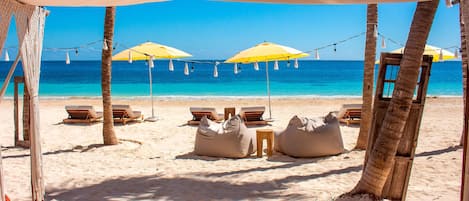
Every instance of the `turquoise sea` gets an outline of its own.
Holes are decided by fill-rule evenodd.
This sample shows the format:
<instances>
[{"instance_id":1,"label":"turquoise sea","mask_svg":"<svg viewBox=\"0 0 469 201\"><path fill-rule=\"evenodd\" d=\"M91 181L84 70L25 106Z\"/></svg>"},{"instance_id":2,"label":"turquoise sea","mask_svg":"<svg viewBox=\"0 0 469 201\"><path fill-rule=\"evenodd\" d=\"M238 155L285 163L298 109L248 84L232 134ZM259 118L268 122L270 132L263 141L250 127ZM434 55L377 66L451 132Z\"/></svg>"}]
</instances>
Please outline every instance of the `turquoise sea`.
<instances>
[{"instance_id":1,"label":"turquoise sea","mask_svg":"<svg viewBox=\"0 0 469 201\"><path fill-rule=\"evenodd\" d=\"M153 70L153 91L155 96L266 96L266 82L265 63L259 63L260 71L255 71L252 64L239 65L239 74L234 74L234 64L218 64L218 78L213 77L214 65L212 60L203 60L202 63L188 63L191 72L189 76L184 75L184 62L174 61L174 72L169 72L168 67L168 61L157 61ZM279 71L273 70L273 62L269 63L269 72L271 84L271 96L353 97L362 95L363 61L299 61L299 68L295 69L292 61L289 68L286 62L279 62ZM101 95L101 61L73 61L67 66L64 61L43 61L42 66L40 84L40 95L44 97L92 97ZM146 62L138 61L131 64L127 62L113 62L112 77L112 94L116 97L149 97L149 86L148 67ZM462 96L462 78L460 61L448 61L433 64L428 91L428 96ZM0 61L0 80L2 84L12 62ZM13 96L13 81L8 88L6 96ZM22 75L21 65L15 70L15 75Z\"/></svg>"}]
</instances>

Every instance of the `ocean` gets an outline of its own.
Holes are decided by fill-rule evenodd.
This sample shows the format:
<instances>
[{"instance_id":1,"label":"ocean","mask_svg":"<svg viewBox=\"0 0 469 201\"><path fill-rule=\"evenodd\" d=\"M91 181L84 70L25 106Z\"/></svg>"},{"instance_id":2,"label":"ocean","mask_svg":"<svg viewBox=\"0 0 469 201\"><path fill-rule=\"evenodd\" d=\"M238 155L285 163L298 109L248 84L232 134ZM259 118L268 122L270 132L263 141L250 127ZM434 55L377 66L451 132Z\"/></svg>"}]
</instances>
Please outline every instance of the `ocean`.
<instances>
[{"instance_id":1,"label":"ocean","mask_svg":"<svg viewBox=\"0 0 469 201\"><path fill-rule=\"evenodd\" d=\"M234 65L221 63L218 67L218 78L213 77L215 61L205 60L200 63L189 63L190 75L184 75L184 61L174 61L174 72L169 72L168 67L168 60L156 61L152 72L154 96L223 96L250 96L266 96L266 82L265 63L259 63L260 71L255 71L252 64L239 65L241 71L234 75ZM288 67L287 62L279 62L279 71L273 70L273 62L269 63L269 72L272 96L349 97L358 97L362 95L363 61L321 61L299 60L299 69L295 69L293 63ZM101 96L101 61L73 61L67 66L64 61L43 61L41 70L40 89L40 96L45 97L65 98L70 97L96 97ZM112 71L112 93L114 97L149 97L149 84L148 67L145 61L135 61L131 63L123 62L113 62ZM460 61L447 61L433 64L427 96L462 96L462 77ZM12 62L0 61L0 81L3 83ZM13 79L6 92L7 97L13 96ZM15 76L22 76L21 63L15 71Z\"/></svg>"}]
</instances>

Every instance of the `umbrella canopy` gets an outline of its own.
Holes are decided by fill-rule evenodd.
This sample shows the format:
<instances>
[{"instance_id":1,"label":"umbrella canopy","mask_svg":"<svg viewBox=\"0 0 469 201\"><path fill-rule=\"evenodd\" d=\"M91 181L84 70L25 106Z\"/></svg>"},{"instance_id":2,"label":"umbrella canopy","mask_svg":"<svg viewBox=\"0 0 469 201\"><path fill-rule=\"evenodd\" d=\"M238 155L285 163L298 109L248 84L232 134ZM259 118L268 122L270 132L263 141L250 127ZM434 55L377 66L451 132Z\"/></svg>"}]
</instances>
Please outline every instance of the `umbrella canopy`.
<instances>
[{"instance_id":1,"label":"umbrella canopy","mask_svg":"<svg viewBox=\"0 0 469 201\"><path fill-rule=\"evenodd\" d=\"M268 3L279 3L298 4L370 4L383 3L404 2L406 2L429 1L427 0L226 0L224 1L241 2L247 2Z\"/></svg>"},{"instance_id":2,"label":"umbrella canopy","mask_svg":"<svg viewBox=\"0 0 469 201\"><path fill-rule=\"evenodd\" d=\"M424 55L432 55L433 57L433 62L443 61L445 60L449 60L457 58L455 54L446 50L445 49L429 45L427 45L425 46ZM392 53L404 53L404 47L397 49L392 51ZM443 56L442 57L442 58L439 57Z\"/></svg>"},{"instance_id":3,"label":"umbrella canopy","mask_svg":"<svg viewBox=\"0 0 469 201\"><path fill-rule=\"evenodd\" d=\"M181 50L171 47L151 42L148 42L141 44L122 51L115 55L112 59L116 61L126 61L130 59L131 56L131 60L148 60L152 55L154 59L174 59L179 58L190 57L193 56Z\"/></svg>"},{"instance_id":4,"label":"umbrella canopy","mask_svg":"<svg viewBox=\"0 0 469 201\"><path fill-rule=\"evenodd\" d=\"M309 56L309 54L300 51L290 47L284 46L269 42L263 42L253 47L240 52L234 56L224 62L229 63L243 63L260 62L280 60L287 60Z\"/></svg>"},{"instance_id":5,"label":"umbrella canopy","mask_svg":"<svg viewBox=\"0 0 469 201\"><path fill-rule=\"evenodd\" d=\"M50 6L73 7L91 6L95 7L100 6L100 7L107 6L121 6L139 4L153 2L160 2L169 1L167 0L16 0L18 1L26 4L38 6Z\"/></svg>"}]
</instances>

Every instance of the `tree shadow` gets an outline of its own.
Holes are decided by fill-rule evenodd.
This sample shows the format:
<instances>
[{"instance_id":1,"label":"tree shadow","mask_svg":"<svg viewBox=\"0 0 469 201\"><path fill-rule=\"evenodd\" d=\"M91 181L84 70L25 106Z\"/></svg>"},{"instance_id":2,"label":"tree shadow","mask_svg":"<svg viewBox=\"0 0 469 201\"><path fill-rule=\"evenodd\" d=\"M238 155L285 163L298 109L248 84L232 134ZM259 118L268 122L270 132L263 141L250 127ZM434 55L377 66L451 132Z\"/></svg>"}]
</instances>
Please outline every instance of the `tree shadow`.
<instances>
[{"instance_id":1,"label":"tree shadow","mask_svg":"<svg viewBox=\"0 0 469 201\"><path fill-rule=\"evenodd\" d=\"M47 152L45 152L41 155L53 155L65 153L80 153L87 152L94 149L104 147L109 145L99 144L90 144L92 145L84 146L78 145L70 149L60 150L51 151ZM2 159L15 158L19 158L28 157L31 155L29 154L20 154L18 155L10 155L2 156ZM124 140L127 141L131 141L129 140ZM136 143L138 142L133 142Z\"/></svg>"},{"instance_id":2,"label":"tree shadow","mask_svg":"<svg viewBox=\"0 0 469 201\"><path fill-rule=\"evenodd\" d=\"M207 156L197 155L193 152L190 152L188 153L176 156L175 158L178 159L186 159L197 160L210 161L227 160L236 160L251 159L256 157L253 155L243 158L233 158L215 157Z\"/></svg>"},{"instance_id":3,"label":"tree shadow","mask_svg":"<svg viewBox=\"0 0 469 201\"><path fill-rule=\"evenodd\" d=\"M429 156L438 155L442 154L456 151L463 148L463 146L458 145L456 146L452 146L442 149L430 151L422 152L415 155L417 157L422 157Z\"/></svg>"}]
</instances>

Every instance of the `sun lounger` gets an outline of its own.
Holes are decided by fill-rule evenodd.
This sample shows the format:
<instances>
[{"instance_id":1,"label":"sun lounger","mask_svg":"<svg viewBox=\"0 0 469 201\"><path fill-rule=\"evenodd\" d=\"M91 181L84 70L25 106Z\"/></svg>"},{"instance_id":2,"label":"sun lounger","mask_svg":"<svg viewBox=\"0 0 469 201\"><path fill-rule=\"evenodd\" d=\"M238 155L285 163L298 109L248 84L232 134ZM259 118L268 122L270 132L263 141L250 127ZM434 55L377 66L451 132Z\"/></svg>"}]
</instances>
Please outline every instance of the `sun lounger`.
<instances>
[{"instance_id":1,"label":"sun lounger","mask_svg":"<svg viewBox=\"0 0 469 201\"><path fill-rule=\"evenodd\" d=\"M125 124L130 121L141 120L143 120L143 116L141 112L139 111L133 111L130 106L131 105L112 105L113 114L114 122L116 123L120 123Z\"/></svg>"},{"instance_id":2,"label":"sun lounger","mask_svg":"<svg viewBox=\"0 0 469 201\"><path fill-rule=\"evenodd\" d=\"M337 117L339 120L339 121L348 125L353 124L359 124L361 119L361 114L362 104L344 104L340 110L337 115Z\"/></svg>"},{"instance_id":3,"label":"sun lounger","mask_svg":"<svg viewBox=\"0 0 469 201\"><path fill-rule=\"evenodd\" d=\"M262 116L265 111L265 107L263 106L258 106L256 107L242 107L240 110L239 114L244 121L246 125L267 125L267 121L263 120Z\"/></svg>"},{"instance_id":4,"label":"sun lounger","mask_svg":"<svg viewBox=\"0 0 469 201\"><path fill-rule=\"evenodd\" d=\"M100 118L102 118L102 112L96 112L93 107L94 106L75 105L73 106L65 106L65 110L66 110L68 114L68 118L64 119L63 122L66 123L91 123L99 121Z\"/></svg>"},{"instance_id":5,"label":"sun lounger","mask_svg":"<svg viewBox=\"0 0 469 201\"><path fill-rule=\"evenodd\" d=\"M224 119L224 115L222 114L218 114L215 108L203 107L190 107L190 111L193 117L191 121L190 119L188 122L189 125L199 125L200 121L203 118L201 117L207 116L207 118L213 121L219 122L223 120Z\"/></svg>"}]
</instances>

